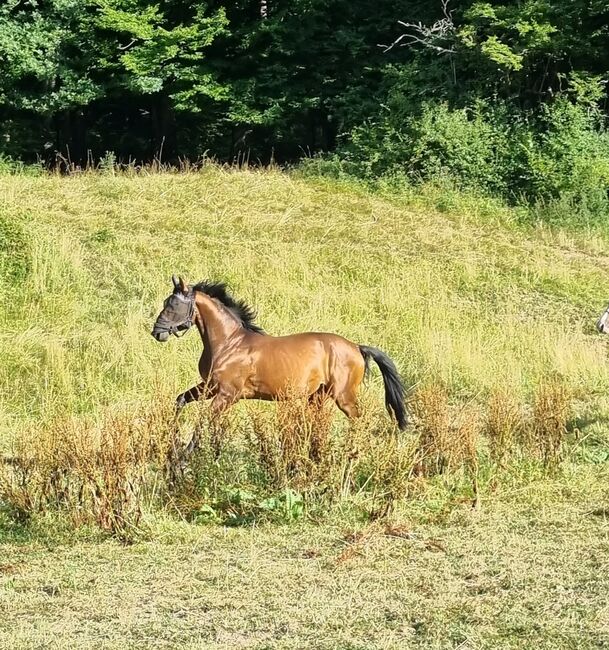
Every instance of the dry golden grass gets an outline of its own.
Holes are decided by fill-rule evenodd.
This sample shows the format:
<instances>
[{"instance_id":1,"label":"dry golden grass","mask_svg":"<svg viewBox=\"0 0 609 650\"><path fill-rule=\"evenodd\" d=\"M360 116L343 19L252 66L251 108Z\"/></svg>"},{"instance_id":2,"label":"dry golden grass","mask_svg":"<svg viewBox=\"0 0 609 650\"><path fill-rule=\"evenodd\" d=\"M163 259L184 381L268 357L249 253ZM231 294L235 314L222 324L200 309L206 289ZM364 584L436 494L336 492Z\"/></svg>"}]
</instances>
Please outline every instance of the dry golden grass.
<instances>
[{"instance_id":1,"label":"dry golden grass","mask_svg":"<svg viewBox=\"0 0 609 650\"><path fill-rule=\"evenodd\" d=\"M535 392L533 408L533 417L530 440L535 451L547 467L555 467L560 460L564 445L567 431L567 424L571 409L571 397L564 383L555 379L551 379L540 383Z\"/></svg>"},{"instance_id":2,"label":"dry golden grass","mask_svg":"<svg viewBox=\"0 0 609 650\"><path fill-rule=\"evenodd\" d=\"M423 458L421 464L421 470L424 475L441 473L450 466L453 454L453 444L454 440L448 392L446 385L432 384L417 391L413 404L414 415L416 419L416 425L420 438L420 445L423 451Z\"/></svg>"},{"instance_id":3,"label":"dry golden grass","mask_svg":"<svg viewBox=\"0 0 609 650\"><path fill-rule=\"evenodd\" d=\"M299 489L310 489L318 483L323 482L328 472L330 439L333 415L330 404L319 401L310 402L306 397L295 395L286 395L285 399L276 403L276 408L271 412L267 410L254 413L252 419L253 437L256 443L256 451L259 456L261 465L265 468L271 483L278 488L289 486Z\"/></svg>"},{"instance_id":4,"label":"dry golden grass","mask_svg":"<svg viewBox=\"0 0 609 650\"><path fill-rule=\"evenodd\" d=\"M422 458L420 468L424 476L454 471L462 467L474 471L478 464L478 442L480 431L480 423L479 408L473 404L450 406L448 391L444 384L431 384L417 390L413 400L413 406Z\"/></svg>"},{"instance_id":5,"label":"dry golden grass","mask_svg":"<svg viewBox=\"0 0 609 650\"><path fill-rule=\"evenodd\" d=\"M506 387L494 389L489 398L486 421L484 431L489 443L491 458L497 465L502 466L523 434L524 426L522 407L513 392Z\"/></svg>"},{"instance_id":6,"label":"dry golden grass","mask_svg":"<svg viewBox=\"0 0 609 650\"><path fill-rule=\"evenodd\" d=\"M33 515L54 509L66 514L77 526L93 521L103 530L125 540L134 534L142 516L146 497L152 498L151 494L145 492L152 482L162 488L164 476L163 470L169 448L172 417L163 402L157 402L135 416L132 410L120 413L110 413L98 422L71 417L55 420L44 424L15 440L12 453L0 467L0 502L12 509L19 519L25 520ZM151 481L150 473L153 469L157 472Z\"/></svg>"},{"instance_id":7,"label":"dry golden grass","mask_svg":"<svg viewBox=\"0 0 609 650\"><path fill-rule=\"evenodd\" d=\"M171 498L175 506L187 518L198 518L203 512L225 521L277 518L299 518L306 514L318 518L336 509L356 507L374 517L384 516L414 488L419 457L418 436L399 436L379 405L371 403L364 410L365 416L354 422L336 421L330 402L320 406L305 399L295 398L250 408L238 416L223 418L223 443L220 453L215 453L213 441L217 424L210 421L208 409L203 405L196 429L201 446L189 460L184 478ZM294 499L295 512L290 512L287 502Z\"/></svg>"}]
</instances>

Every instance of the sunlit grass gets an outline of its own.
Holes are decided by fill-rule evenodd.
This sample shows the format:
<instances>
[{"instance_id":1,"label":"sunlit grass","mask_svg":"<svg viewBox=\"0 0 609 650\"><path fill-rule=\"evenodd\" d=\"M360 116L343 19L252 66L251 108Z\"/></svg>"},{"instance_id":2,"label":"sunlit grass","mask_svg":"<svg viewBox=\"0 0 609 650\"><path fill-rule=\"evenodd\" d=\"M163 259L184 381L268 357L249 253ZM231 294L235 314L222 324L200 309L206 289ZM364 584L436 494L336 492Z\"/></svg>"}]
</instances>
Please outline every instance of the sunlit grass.
<instances>
[{"instance_id":1,"label":"sunlit grass","mask_svg":"<svg viewBox=\"0 0 609 650\"><path fill-rule=\"evenodd\" d=\"M149 335L150 326L170 286L171 273L180 273L193 281L208 277L228 281L236 294L258 307L260 323L272 334L310 330L336 331L358 342L380 346L393 357L410 385L432 375L446 382L452 391L467 398L503 384L528 395L539 378L555 371L570 387L590 397L609 389L609 375L604 342L594 333L592 323L604 301L608 262L592 241L589 249L571 239L475 221L428 210L415 209L331 182L302 180L277 172L236 172L210 167L196 174L112 175L89 174L71 177L0 177L0 213L3 219L19 218L26 232L32 265L27 279L5 293L0 336L0 430L6 432L29 421L59 413L94 412L102 405L149 396L159 379L178 392L196 381L197 335L160 347Z\"/></svg>"},{"instance_id":2,"label":"sunlit grass","mask_svg":"<svg viewBox=\"0 0 609 650\"><path fill-rule=\"evenodd\" d=\"M162 346L150 337L151 326L170 287L171 274L223 280L259 310L259 321L272 335L308 330L336 331L359 343L379 346L392 356L409 386L417 386L427 419L417 433L389 439L378 372L366 390L364 418L348 433L343 417L330 410L338 436L314 440L326 449L327 462L297 476L296 488L329 497L351 488L354 498L383 501L388 490L399 502L395 535L381 523L361 523L362 511L344 504L317 521L312 507L306 520L287 528L262 522L233 529L192 524L177 497L162 508L144 508L134 546L124 548L81 529L75 532L52 507L43 508L25 529L1 509L0 645L26 648L54 637L61 646L140 647L150 641L169 647L481 647L599 647L606 631L606 573L598 565L606 546L608 367L605 340L594 331L594 321L605 305L609 261L599 236L517 227L508 210L427 188L418 196L370 193L343 183L299 178L275 171L234 171L210 166L198 173L0 177L0 220L21 225L30 260L22 278L0 253L0 270L13 273L0 289L0 453L15 439L34 455L47 448L47 462L34 475L42 486L60 468L74 514L91 500L88 460L98 458L96 469L133 482L123 463L121 431L145 420L150 406L171 409L172 397L197 382L197 360L202 346L196 332ZM276 405L240 404L232 422L242 436L218 463L206 447L195 461L194 505L202 516L230 489L256 489L246 471L259 472L265 461L275 489L302 461L300 430L276 427L283 413ZM566 459L556 476L543 473L525 448L531 430L541 439L549 432ZM267 450L266 442L292 435L297 460L284 445ZM564 439L567 396L573 398L568 449ZM474 513L470 477L484 484ZM158 470L148 497L153 502L162 478ZM186 416L188 429L199 413L192 405ZM351 478L357 468L369 494ZM437 464L456 472L434 476ZM159 428L146 428L156 445ZM34 486L25 484L23 494L35 494ZM268 497L261 489L256 508Z\"/></svg>"}]
</instances>

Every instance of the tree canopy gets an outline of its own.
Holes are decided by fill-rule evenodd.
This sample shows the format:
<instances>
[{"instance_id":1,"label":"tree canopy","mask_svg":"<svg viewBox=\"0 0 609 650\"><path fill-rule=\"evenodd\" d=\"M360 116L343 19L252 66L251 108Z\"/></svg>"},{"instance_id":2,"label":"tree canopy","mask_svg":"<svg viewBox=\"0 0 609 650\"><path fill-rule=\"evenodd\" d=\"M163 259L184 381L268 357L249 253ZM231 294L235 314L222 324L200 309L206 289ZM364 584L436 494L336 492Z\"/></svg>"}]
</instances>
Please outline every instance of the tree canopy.
<instances>
[{"instance_id":1,"label":"tree canopy","mask_svg":"<svg viewBox=\"0 0 609 650\"><path fill-rule=\"evenodd\" d=\"M206 153L228 160L245 151L254 160L290 161L321 151L345 150L352 158L366 128L368 142L382 137L411 137L434 105L437 111L465 111L468 122L483 114L511 115L507 122L543 119L544 111L561 100L580 106L603 121L609 75L609 4L600 0L521 0L512 2L383 0L372 3L359 0L208 0L6 0L0 8L0 152L20 159L52 161L57 153L80 163L112 151L119 159L148 160L161 154L165 159L196 158Z\"/></svg>"}]
</instances>

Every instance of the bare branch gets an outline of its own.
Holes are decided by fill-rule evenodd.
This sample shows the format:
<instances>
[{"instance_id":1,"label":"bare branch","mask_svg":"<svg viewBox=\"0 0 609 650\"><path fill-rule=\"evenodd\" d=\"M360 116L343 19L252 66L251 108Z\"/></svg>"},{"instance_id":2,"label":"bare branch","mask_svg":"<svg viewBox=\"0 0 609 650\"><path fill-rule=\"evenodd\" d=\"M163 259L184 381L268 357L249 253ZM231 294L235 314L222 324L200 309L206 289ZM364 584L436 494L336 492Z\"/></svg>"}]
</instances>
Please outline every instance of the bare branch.
<instances>
[{"instance_id":1,"label":"bare branch","mask_svg":"<svg viewBox=\"0 0 609 650\"><path fill-rule=\"evenodd\" d=\"M135 44L137 39L133 39L126 45L122 46L118 46L118 49L122 51L129 49L129 48Z\"/></svg>"},{"instance_id":2,"label":"bare branch","mask_svg":"<svg viewBox=\"0 0 609 650\"><path fill-rule=\"evenodd\" d=\"M450 1L451 0L441 0L443 13L446 19L452 24L452 11L448 11L448 5Z\"/></svg>"},{"instance_id":3,"label":"bare branch","mask_svg":"<svg viewBox=\"0 0 609 650\"><path fill-rule=\"evenodd\" d=\"M389 45L380 45L385 53L397 46L403 47L415 44L419 44L440 54L451 54L455 51L453 47L444 44L455 33L455 28L452 16L452 11L449 11L448 7L450 0L441 0L442 11L445 16L431 25L425 25L421 22L415 23L406 22L399 20L398 24L408 30Z\"/></svg>"}]
</instances>

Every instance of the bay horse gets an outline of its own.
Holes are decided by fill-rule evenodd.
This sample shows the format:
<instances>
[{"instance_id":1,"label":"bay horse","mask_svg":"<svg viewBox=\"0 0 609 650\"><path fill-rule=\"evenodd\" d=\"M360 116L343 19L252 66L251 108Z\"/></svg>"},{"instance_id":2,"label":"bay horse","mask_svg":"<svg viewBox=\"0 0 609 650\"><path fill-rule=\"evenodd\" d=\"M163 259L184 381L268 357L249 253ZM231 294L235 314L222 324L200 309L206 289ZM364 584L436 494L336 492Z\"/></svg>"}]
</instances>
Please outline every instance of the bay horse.
<instances>
[{"instance_id":1,"label":"bay horse","mask_svg":"<svg viewBox=\"0 0 609 650\"><path fill-rule=\"evenodd\" d=\"M212 413L218 415L240 399L277 400L292 394L305 394L310 400L331 398L348 418L358 418L357 392L372 359L377 363L383 376L386 408L395 418L401 431L409 424L405 403L406 391L393 361L379 349L356 344L336 334L307 332L278 337L267 335L255 322L255 311L244 302L233 298L224 283L205 281L189 287L183 279L172 276L173 291L166 299L152 330L153 337L160 342L167 342L171 335L179 336L196 324L203 342L203 351L198 364L202 382L177 396L176 405L178 411L191 401L211 398Z\"/></svg>"}]
</instances>

